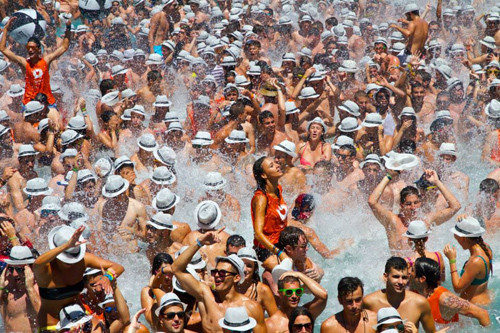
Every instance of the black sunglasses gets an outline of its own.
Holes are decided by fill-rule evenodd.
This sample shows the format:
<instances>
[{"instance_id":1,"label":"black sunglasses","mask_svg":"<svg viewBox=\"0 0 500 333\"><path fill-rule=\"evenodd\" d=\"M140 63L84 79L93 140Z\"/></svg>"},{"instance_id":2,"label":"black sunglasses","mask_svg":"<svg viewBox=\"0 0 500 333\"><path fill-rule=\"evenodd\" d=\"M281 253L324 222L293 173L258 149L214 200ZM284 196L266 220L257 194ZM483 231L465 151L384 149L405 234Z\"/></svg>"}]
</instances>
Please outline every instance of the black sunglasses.
<instances>
[{"instance_id":1,"label":"black sunglasses","mask_svg":"<svg viewBox=\"0 0 500 333\"><path fill-rule=\"evenodd\" d=\"M301 331L304 327L307 331L311 331L312 329L312 323L307 323L303 324L294 324L293 327L294 331Z\"/></svg>"},{"instance_id":2,"label":"black sunglasses","mask_svg":"<svg viewBox=\"0 0 500 333\"><path fill-rule=\"evenodd\" d=\"M230 275L233 276L237 275L239 273L231 272L224 270L213 269L210 274L214 277L218 275L222 278L224 279L228 276Z\"/></svg>"},{"instance_id":3,"label":"black sunglasses","mask_svg":"<svg viewBox=\"0 0 500 333\"><path fill-rule=\"evenodd\" d=\"M177 316L180 319L184 319L185 317L185 312L183 311L179 311L181 312L167 312L162 315L162 316L168 320L172 320L173 319Z\"/></svg>"},{"instance_id":4,"label":"black sunglasses","mask_svg":"<svg viewBox=\"0 0 500 333\"><path fill-rule=\"evenodd\" d=\"M20 274L24 272L24 267L8 266L7 268L9 272L9 273L13 273L15 271L19 274Z\"/></svg>"}]
</instances>

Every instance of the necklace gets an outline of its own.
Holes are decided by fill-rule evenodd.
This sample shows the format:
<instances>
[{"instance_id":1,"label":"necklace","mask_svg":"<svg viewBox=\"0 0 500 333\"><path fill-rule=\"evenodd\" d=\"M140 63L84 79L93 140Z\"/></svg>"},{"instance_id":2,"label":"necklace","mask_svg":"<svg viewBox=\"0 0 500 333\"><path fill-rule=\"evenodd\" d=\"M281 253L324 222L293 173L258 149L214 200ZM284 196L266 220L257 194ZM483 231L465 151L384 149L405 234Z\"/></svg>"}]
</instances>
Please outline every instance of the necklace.
<instances>
[{"instance_id":1,"label":"necklace","mask_svg":"<svg viewBox=\"0 0 500 333\"><path fill-rule=\"evenodd\" d=\"M359 318L363 320L363 332L366 332L366 322L368 322L368 315L366 311L364 309L361 314L361 318ZM347 325L349 325L347 321L344 316L344 312L342 312L342 323L347 333L350 333L349 326ZM355 330L359 322L358 320L358 322L354 328Z\"/></svg>"}]
</instances>

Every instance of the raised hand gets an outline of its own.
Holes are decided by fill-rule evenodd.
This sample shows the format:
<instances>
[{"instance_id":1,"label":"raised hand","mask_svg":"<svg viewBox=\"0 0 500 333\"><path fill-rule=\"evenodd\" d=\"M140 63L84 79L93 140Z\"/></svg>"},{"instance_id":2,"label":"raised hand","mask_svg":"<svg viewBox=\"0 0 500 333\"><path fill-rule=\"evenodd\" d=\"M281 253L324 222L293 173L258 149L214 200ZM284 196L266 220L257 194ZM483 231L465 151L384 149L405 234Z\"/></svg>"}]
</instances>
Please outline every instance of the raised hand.
<instances>
[{"instance_id":1,"label":"raised hand","mask_svg":"<svg viewBox=\"0 0 500 333\"><path fill-rule=\"evenodd\" d=\"M77 229L76 229L74 233L71 237L66 244L69 247L67 248L71 248L79 246L87 242L86 240L81 241L79 240L82 234L86 227L82 225Z\"/></svg>"},{"instance_id":2,"label":"raised hand","mask_svg":"<svg viewBox=\"0 0 500 333\"><path fill-rule=\"evenodd\" d=\"M456 249L455 247L450 245L451 244L447 244L444 248L443 251L446 257L450 260L455 260L456 258Z\"/></svg>"},{"instance_id":3,"label":"raised hand","mask_svg":"<svg viewBox=\"0 0 500 333\"><path fill-rule=\"evenodd\" d=\"M226 228L224 227L220 229L219 230L206 233L198 239L203 245L210 245L221 242L220 235L220 233Z\"/></svg>"}]
</instances>

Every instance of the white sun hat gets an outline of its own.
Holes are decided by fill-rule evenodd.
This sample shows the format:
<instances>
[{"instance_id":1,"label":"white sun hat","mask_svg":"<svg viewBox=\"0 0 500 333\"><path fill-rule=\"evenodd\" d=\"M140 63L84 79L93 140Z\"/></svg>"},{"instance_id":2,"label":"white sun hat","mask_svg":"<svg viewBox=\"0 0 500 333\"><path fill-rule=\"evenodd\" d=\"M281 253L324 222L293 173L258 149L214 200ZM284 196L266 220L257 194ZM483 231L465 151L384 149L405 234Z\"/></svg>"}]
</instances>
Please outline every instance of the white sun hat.
<instances>
[{"instance_id":1,"label":"white sun hat","mask_svg":"<svg viewBox=\"0 0 500 333\"><path fill-rule=\"evenodd\" d=\"M214 191L219 190L225 187L227 183L227 180L222 176L220 172L208 172L205 176L203 182L203 183L205 190L210 191Z\"/></svg>"},{"instance_id":2,"label":"white sun hat","mask_svg":"<svg viewBox=\"0 0 500 333\"><path fill-rule=\"evenodd\" d=\"M385 165L387 169L399 171L411 169L419 165L419 158L412 154L402 154L394 153L391 157L385 158L386 162Z\"/></svg>"},{"instance_id":3,"label":"white sun hat","mask_svg":"<svg viewBox=\"0 0 500 333\"><path fill-rule=\"evenodd\" d=\"M438 155L447 155L458 156L456 149L456 147L454 143L442 143L440 146L438 153Z\"/></svg>"},{"instance_id":4,"label":"white sun hat","mask_svg":"<svg viewBox=\"0 0 500 333\"><path fill-rule=\"evenodd\" d=\"M87 221L89 217L87 213L85 211L85 207L81 204L77 202L71 202L67 203L59 210L58 215L62 220L67 221L72 221L78 219L83 219Z\"/></svg>"},{"instance_id":5,"label":"white sun hat","mask_svg":"<svg viewBox=\"0 0 500 333\"><path fill-rule=\"evenodd\" d=\"M485 233L485 229L482 227L477 219L469 216L456 223L454 227L450 229L451 232L460 237L467 237L465 238L474 237L480 237Z\"/></svg>"},{"instance_id":6,"label":"white sun hat","mask_svg":"<svg viewBox=\"0 0 500 333\"><path fill-rule=\"evenodd\" d=\"M172 224L172 215L163 213L164 212L158 212L150 218L150 219L146 224L151 226L159 230L172 230L177 229L175 228L177 227Z\"/></svg>"},{"instance_id":7,"label":"white sun hat","mask_svg":"<svg viewBox=\"0 0 500 333\"><path fill-rule=\"evenodd\" d=\"M294 158L297 156L296 153L296 146L293 142L288 140L284 140L277 145L273 146L273 149L285 153L290 156Z\"/></svg>"},{"instance_id":8,"label":"white sun hat","mask_svg":"<svg viewBox=\"0 0 500 333\"><path fill-rule=\"evenodd\" d=\"M228 307L223 318L219 319L219 326L224 329L229 330L232 332L247 332L253 329L257 325L256 320L248 315L246 308L244 306L240 307Z\"/></svg>"},{"instance_id":9,"label":"white sun hat","mask_svg":"<svg viewBox=\"0 0 500 333\"><path fill-rule=\"evenodd\" d=\"M229 254L231 255L225 257L221 256L216 257L216 265L220 262L228 262L236 268L241 279L240 280L237 284L241 284L243 283L245 279L245 275L244 270L245 265L242 259L240 258L235 254Z\"/></svg>"},{"instance_id":10,"label":"white sun hat","mask_svg":"<svg viewBox=\"0 0 500 333\"><path fill-rule=\"evenodd\" d=\"M87 315L85 311L80 304L72 304L66 306L61 309L59 315L60 321L56 324L56 331L69 330L74 327L75 327L92 320L93 316L91 315Z\"/></svg>"},{"instance_id":11,"label":"white sun hat","mask_svg":"<svg viewBox=\"0 0 500 333\"><path fill-rule=\"evenodd\" d=\"M408 226L407 231L401 236L407 237L413 239L420 239L428 237L428 236L433 232L428 229L427 224L423 221L419 220L415 220L410 222Z\"/></svg>"},{"instance_id":12,"label":"white sun hat","mask_svg":"<svg viewBox=\"0 0 500 333\"><path fill-rule=\"evenodd\" d=\"M392 307L386 307L378 310L377 315L377 325L373 326L373 329L377 330L380 326L399 322L405 323L407 321L402 319L400 315L396 309Z\"/></svg>"},{"instance_id":13,"label":"white sun hat","mask_svg":"<svg viewBox=\"0 0 500 333\"><path fill-rule=\"evenodd\" d=\"M29 247L25 246L14 246L10 251L9 258L3 260L6 264L11 266L22 265L27 265L32 264L35 260L35 258Z\"/></svg>"},{"instance_id":14,"label":"white sun hat","mask_svg":"<svg viewBox=\"0 0 500 333\"><path fill-rule=\"evenodd\" d=\"M142 149L146 151L151 152L158 148L158 144L153 134L150 133L146 133L137 139L137 145Z\"/></svg>"},{"instance_id":15,"label":"white sun hat","mask_svg":"<svg viewBox=\"0 0 500 333\"><path fill-rule=\"evenodd\" d=\"M163 146L153 151L153 155L156 160L167 166L171 166L175 165L176 159L176 154L174 150L170 147L166 146Z\"/></svg>"},{"instance_id":16,"label":"white sun hat","mask_svg":"<svg viewBox=\"0 0 500 333\"><path fill-rule=\"evenodd\" d=\"M381 157L376 154L369 154L365 157L364 161L361 162L359 166L362 169L365 165L370 163L377 164L381 167L382 170L386 169L385 168L381 162Z\"/></svg>"},{"instance_id":17,"label":"white sun hat","mask_svg":"<svg viewBox=\"0 0 500 333\"><path fill-rule=\"evenodd\" d=\"M283 274L287 272L293 271L293 263L291 259L290 258L286 258L279 264L275 266L272 270L272 275L273 281L277 284Z\"/></svg>"},{"instance_id":18,"label":"white sun hat","mask_svg":"<svg viewBox=\"0 0 500 333\"><path fill-rule=\"evenodd\" d=\"M46 181L42 178L35 178L27 181L26 185L27 186L23 188L23 191L26 195L31 196L49 195L53 193L53 189L49 187Z\"/></svg>"},{"instance_id":19,"label":"white sun hat","mask_svg":"<svg viewBox=\"0 0 500 333\"><path fill-rule=\"evenodd\" d=\"M370 128L371 127L377 127L383 124L383 120L381 115L377 113L368 113L365 118L361 125L361 126Z\"/></svg>"},{"instance_id":20,"label":"white sun hat","mask_svg":"<svg viewBox=\"0 0 500 333\"><path fill-rule=\"evenodd\" d=\"M102 190L102 195L107 198L112 198L117 196L125 192L129 187L129 182L125 179L123 178L119 175L112 175L107 178L107 179L106 183Z\"/></svg>"},{"instance_id":21,"label":"white sun hat","mask_svg":"<svg viewBox=\"0 0 500 333\"><path fill-rule=\"evenodd\" d=\"M356 131L360 129L361 129L361 127L358 122L357 118L351 117L345 117L341 122L339 129L342 132L347 132L345 133L352 132Z\"/></svg>"},{"instance_id":22,"label":"white sun hat","mask_svg":"<svg viewBox=\"0 0 500 333\"><path fill-rule=\"evenodd\" d=\"M51 229L48 235L48 239L49 247L51 250L62 245L67 243L75 232L75 229L69 226L65 225L61 225L55 227ZM57 259L67 264L72 264L76 263L80 261L84 258L86 251L86 242L78 246L70 248L57 255ZM85 241L82 235L79 239L80 242Z\"/></svg>"},{"instance_id":23,"label":"white sun hat","mask_svg":"<svg viewBox=\"0 0 500 333\"><path fill-rule=\"evenodd\" d=\"M179 298L175 293L171 292L170 292L163 295L160 301L160 303L158 307L155 311L156 316L159 317L162 310L167 307L171 305L177 305L181 306L185 311L186 307L186 304L182 303Z\"/></svg>"},{"instance_id":24,"label":"white sun hat","mask_svg":"<svg viewBox=\"0 0 500 333\"><path fill-rule=\"evenodd\" d=\"M214 142L211 137L211 136L210 132L202 131L198 131L195 136L195 137L192 141L192 145L199 145L201 146L212 145Z\"/></svg>"},{"instance_id":25,"label":"white sun hat","mask_svg":"<svg viewBox=\"0 0 500 333\"><path fill-rule=\"evenodd\" d=\"M152 207L156 210L161 211L165 211L169 210L177 205L180 200L179 196L178 196L171 191L167 188L164 188L159 191L155 197L152 202Z\"/></svg>"},{"instance_id":26,"label":"white sun hat","mask_svg":"<svg viewBox=\"0 0 500 333\"><path fill-rule=\"evenodd\" d=\"M160 95L158 96L157 96L155 101L153 104L154 107L170 107L172 103L168 99L166 95Z\"/></svg>"},{"instance_id":27,"label":"white sun hat","mask_svg":"<svg viewBox=\"0 0 500 333\"><path fill-rule=\"evenodd\" d=\"M307 131L308 133L312 124L318 124L322 126L323 130L323 134L325 134L327 132L328 128L324 122L322 118L318 117L315 117L315 118L308 122L307 125Z\"/></svg>"},{"instance_id":28,"label":"white sun hat","mask_svg":"<svg viewBox=\"0 0 500 333\"><path fill-rule=\"evenodd\" d=\"M222 213L220 207L216 202L210 200L206 200L199 203L195 209L194 212L195 219L197 222L198 227L202 230L207 230L214 229L219 223L222 217Z\"/></svg>"},{"instance_id":29,"label":"white sun hat","mask_svg":"<svg viewBox=\"0 0 500 333\"><path fill-rule=\"evenodd\" d=\"M242 130L232 130L229 136L225 138L225 142L229 144L248 143L249 141L247 137L246 138L246 133Z\"/></svg>"},{"instance_id":30,"label":"white sun hat","mask_svg":"<svg viewBox=\"0 0 500 333\"><path fill-rule=\"evenodd\" d=\"M150 178L155 184L162 185L169 185L173 184L176 180L176 176L175 175L168 167L164 166L160 166L160 167L155 168Z\"/></svg>"},{"instance_id":31,"label":"white sun hat","mask_svg":"<svg viewBox=\"0 0 500 333\"><path fill-rule=\"evenodd\" d=\"M359 117L360 115L359 108L358 104L350 100L348 100L338 107L339 109L344 111L355 117Z\"/></svg>"}]
</instances>

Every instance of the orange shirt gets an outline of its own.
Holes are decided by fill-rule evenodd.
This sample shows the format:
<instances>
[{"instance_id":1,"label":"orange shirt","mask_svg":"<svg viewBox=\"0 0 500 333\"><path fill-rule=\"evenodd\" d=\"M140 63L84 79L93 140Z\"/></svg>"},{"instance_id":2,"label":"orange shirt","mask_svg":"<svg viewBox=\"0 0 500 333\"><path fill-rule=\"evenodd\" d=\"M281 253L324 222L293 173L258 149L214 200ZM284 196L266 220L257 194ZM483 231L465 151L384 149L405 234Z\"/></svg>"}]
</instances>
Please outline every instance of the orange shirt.
<instances>
[{"instance_id":1,"label":"orange shirt","mask_svg":"<svg viewBox=\"0 0 500 333\"><path fill-rule=\"evenodd\" d=\"M252 208L254 199L258 196L263 195L267 196L267 206L263 231L264 235L269 239L272 244L278 243L281 231L287 226L287 218L288 208L283 198L281 185L278 185L279 194L279 199L267 193L265 193L261 190L256 191L252 199ZM264 246L256 239L254 239L254 245L264 249ZM255 220L253 208L251 212L254 229L255 232Z\"/></svg>"},{"instance_id":2,"label":"orange shirt","mask_svg":"<svg viewBox=\"0 0 500 333\"><path fill-rule=\"evenodd\" d=\"M497 162L500 162L500 130L498 129L496 130L497 134L497 147L493 147L491 150L491 156L490 154L491 159Z\"/></svg>"},{"instance_id":3,"label":"orange shirt","mask_svg":"<svg viewBox=\"0 0 500 333\"><path fill-rule=\"evenodd\" d=\"M439 299L440 297L443 293L448 291L447 289L441 286L439 286L439 287L435 289L433 294L427 298L428 302L430 303L431 309L431 313L436 323L445 324L452 322L458 322L459 320L459 316L457 312L455 315L450 319L452 320L447 320L443 319L440 312L439 303Z\"/></svg>"},{"instance_id":4,"label":"orange shirt","mask_svg":"<svg viewBox=\"0 0 500 333\"><path fill-rule=\"evenodd\" d=\"M46 61L42 57L33 67L28 60L26 65L25 88L25 93L23 99L23 104L26 104L35 98L38 93L42 93L46 95L48 100L49 104L55 104L55 99L51 91L50 82L49 67Z\"/></svg>"}]
</instances>

